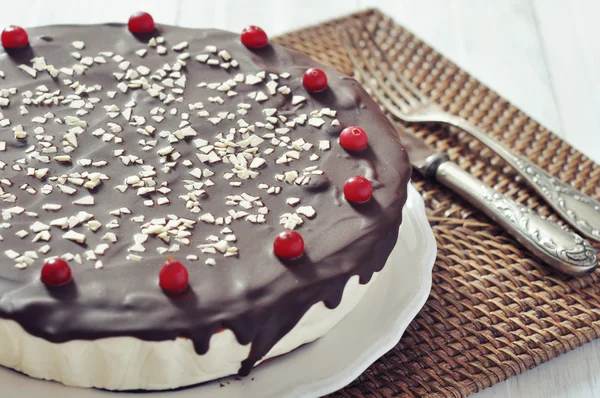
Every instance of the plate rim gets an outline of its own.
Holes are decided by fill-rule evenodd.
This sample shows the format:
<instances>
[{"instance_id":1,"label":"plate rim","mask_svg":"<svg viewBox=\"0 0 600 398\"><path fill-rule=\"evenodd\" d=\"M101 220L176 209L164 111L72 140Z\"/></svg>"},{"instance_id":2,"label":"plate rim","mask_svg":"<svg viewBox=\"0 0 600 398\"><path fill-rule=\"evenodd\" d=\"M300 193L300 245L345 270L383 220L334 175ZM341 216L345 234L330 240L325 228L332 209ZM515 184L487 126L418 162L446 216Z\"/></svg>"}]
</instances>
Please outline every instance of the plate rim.
<instances>
[{"instance_id":1,"label":"plate rim","mask_svg":"<svg viewBox=\"0 0 600 398\"><path fill-rule=\"evenodd\" d=\"M427 238L422 262L428 266L419 267L423 282L405 307L410 309L407 314L399 312L394 324L394 328L386 335L373 342L369 349L341 370L332 375L313 384L306 384L297 386L282 398L296 398L310 396L320 397L340 390L355 380L369 367L397 345L407 328L424 306L430 294L432 287L432 271L437 255L437 245L433 231L427 218L424 200L410 181L408 187L408 198L406 204L416 211L415 219L423 229Z\"/></svg>"}]
</instances>

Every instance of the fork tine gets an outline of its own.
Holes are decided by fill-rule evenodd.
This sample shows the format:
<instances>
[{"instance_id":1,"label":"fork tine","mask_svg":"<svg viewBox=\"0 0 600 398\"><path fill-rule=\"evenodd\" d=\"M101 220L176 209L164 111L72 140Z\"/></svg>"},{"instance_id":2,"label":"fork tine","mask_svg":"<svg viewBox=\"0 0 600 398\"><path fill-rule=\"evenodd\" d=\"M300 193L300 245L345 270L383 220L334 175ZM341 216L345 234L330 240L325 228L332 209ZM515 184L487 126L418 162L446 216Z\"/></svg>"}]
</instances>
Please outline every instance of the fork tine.
<instances>
[{"instance_id":1,"label":"fork tine","mask_svg":"<svg viewBox=\"0 0 600 398\"><path fill-rule=\"evenodd\" d=\"M367 57L362 56L360 61L355 55L352 50L358 51L357 45L351 32L347 31L347 36L342 36L345 48L356 70L361 76L365 84L368 85L372 92L382 103L385 102L386 106L393 108L393 114L400 119L405 119L406 115L410 111L411 107L419 103L413 99L409 102L405 96L398 96L398 92L394 90L380 77L381 73L378 72L371 59L370 53ZM382 89L386 94L382 93ZM403 88L397 87L401 90ZM376 85L373 80L377 83Z\"/></svg>"},{"instance_id":2,"label":"fork tine","mask_svg":"<svg viewBox=\"0 0 600 398\"><path fill-rule=\"evenodd\" d=\"M366 44L361 36L359 43L355 43L356 48L362 50L361 54L367 51L367 56L362 57L365 61L365 65L373 75L381 75L382 79L388 84L382 84L382 86L386 88L391 85L403 98L410 106L417 106L420 102L419 98L412 94L396 81L392 72L386 72L372 63L373 58L374 58L383 63L387 63L391 71L391 65L387 60L382 58L383 54L382 50L373 43L371 43L371 47L367 44L373 40L368 39ZM369 49L374 47L377 51L377 55ZM387 89L386 92L390 93Z\"/></svg>"},{"instance_id":3,"label":"fork tine","mask_svg":"<svg viewBox=\"0 0 600 398\"><path fill-rule=\"evenodd\" d=\"M354 66L355 70L359 75L362 81L381 104L395 116L401 119L407 113L410 108L410 105L402 99L401 99L393 93L391 98L394 102L391 101L380 91L379 86L385 87L385 89L389 90L381 80L371 74L369 74L359 59L354 55L353 50L357 50L350 32L348 32L348 37L343 37L343 43L349 57Z\"/></svg>"},{"instance_id":4,"label":"fork tine","mask_svg":"<svg viewBox=\"0 0 600 398\"><path fill-rule=\"evenodd\" d=\"M363 81L368 87L383 107L384 106L391 114L402 120L409 109L409 104L402 100L393 92L389 89L381 79L374 75L369 75L358 59L353 53L352 49L356 49L350 32L348 32L348 38L343 34L341 35L343 44L350 59L354 66L355 71L359 73ZM381 91L378 87L381 86L383 88L394 102L391 102ZM374 79L379 85L373 84Z\"/></svg>"},{"instance_id":5,"label":"fork tine","mask_svg":"<svg viewBox=\"0 0 600 398\"><path fill-rule=\"evenodd\" d=\"M399 102L401 101L397 96L398 92L403 98L401 103L405 103L408 106L417 106L420 102L393 79L391 79L382 72L379 71L377 67L372 64L371 60L373 57L380 58L371 51L370 46L362 46L360 41L356 41L353 34L348 27L347 29L346 27L347 37L352 46L357 52L363 61L361 69L364 70L366 68L386 92L393 99ZM396 92L392 91L388 85L393 85ZM402 111L407 112L409 108L403 107ZM377 77L381 75L381 79ZM385 84L387 80L389 84Z\"/></svg>"},{"instance_id":6,"label":"fork tine","mask_svg":"<svg viewBox=\"0 0 600 398\"><path fill-rule=\"evenodd\" d=\"M392 67L393 63L391 61L375 39L372 32L362 24L359 24L360 32L365 33L368 40L373 47L377 49L381 59L389 66L390 74L398 78L402 84L406 86L417 99L423 103L429 103L428 97L423 94L402 72L392 73ZM395 88L397 89L401 87L394 79L390 79Z\"/></svg>"}]
</instances>

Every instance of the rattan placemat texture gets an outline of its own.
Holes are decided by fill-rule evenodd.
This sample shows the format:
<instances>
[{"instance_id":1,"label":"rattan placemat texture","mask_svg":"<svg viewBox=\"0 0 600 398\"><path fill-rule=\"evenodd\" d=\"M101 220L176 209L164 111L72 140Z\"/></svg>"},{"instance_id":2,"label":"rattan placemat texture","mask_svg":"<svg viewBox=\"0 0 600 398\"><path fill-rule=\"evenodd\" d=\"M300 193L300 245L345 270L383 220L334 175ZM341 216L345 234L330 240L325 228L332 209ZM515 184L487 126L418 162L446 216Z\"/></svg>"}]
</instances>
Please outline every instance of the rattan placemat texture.
<instances>
[{"instance_id":1,"label":"rattan placemat texture","mask_svg":"<svg viewBox=\"0 0 600 398\"><path fill-rule=\"evenodd\" d=\"M600 335L600 271L581 278L564 278L541 264L501 229L458 196L434 182L425 181L415 173L412 181L425 200L429 219L437 239L438 255L433 272L433 290L425 306L409 327L400 343L349 386L333 395L348 397L464 397L525 371L594 339ZM359 17L408 77L438 103L485 129L488 133L587 194L600 198L600 167L431 48L409 32L378 11L370 10L285 35L274 41L301 51L348 74L352 74L352 67L344 52L336 27ZM440 150L445 150L461 167L525 206L534 208L545 215L556 217L519 179L517 175L490 151L464 133L434 124L417 126L398 123L419 134Z\"/></svg>"}]
</instances>

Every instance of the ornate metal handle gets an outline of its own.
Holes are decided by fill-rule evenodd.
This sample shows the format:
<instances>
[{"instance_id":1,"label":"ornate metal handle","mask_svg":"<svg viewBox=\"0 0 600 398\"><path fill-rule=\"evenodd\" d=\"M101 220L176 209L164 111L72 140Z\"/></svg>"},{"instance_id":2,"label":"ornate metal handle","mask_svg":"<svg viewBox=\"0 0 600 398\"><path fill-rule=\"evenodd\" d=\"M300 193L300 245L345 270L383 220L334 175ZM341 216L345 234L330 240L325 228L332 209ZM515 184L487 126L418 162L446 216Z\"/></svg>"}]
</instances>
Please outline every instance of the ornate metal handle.
<instances>
[{"instance_id":1,"label":"ornate metal handle","mask_svg":"<svg viewBox=\"0 0 600 398\"><path fill-rule=\"evenodd\" d=\"M448 161L439 165L435 176L438 181L459 194L495 221L540 259L557 270L570 275L581 275L592 271L597 265L598 261L595 249L586 241L578 235L564 228L552 221L527 208L521 206L483 183L463 170L453 162Z\"/></svg>"},{"instance_id":2,"label":"ornate metal handle","mask_svg":"<svg viewBox=\"0 0 600 398\"><path fill-rule=\"evenodd\" d=\"M600 203L592 198L574 189L569 185L556 178L523 157L518 155L508 148L486 134L477 127L461 118L452 115L445 122L460 128L475 137L505 160L522 175L525 181L566 221L587 238L600 241Z\"/></svg>"}]
</instances>

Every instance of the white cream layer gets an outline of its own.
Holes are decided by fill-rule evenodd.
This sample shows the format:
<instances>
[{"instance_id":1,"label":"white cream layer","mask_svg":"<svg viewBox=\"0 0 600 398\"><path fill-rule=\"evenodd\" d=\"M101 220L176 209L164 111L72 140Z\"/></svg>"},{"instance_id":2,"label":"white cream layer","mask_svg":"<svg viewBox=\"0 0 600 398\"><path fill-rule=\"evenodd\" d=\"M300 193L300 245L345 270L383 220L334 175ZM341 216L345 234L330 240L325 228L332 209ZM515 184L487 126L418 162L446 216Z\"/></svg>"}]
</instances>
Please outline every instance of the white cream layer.
<instances>
[{"instance_id":1,"label":"white cream layer","mask_svg":"<svg viewBox=\"0 0 600 398\"><path fill-rule=\"evenodd\" d=\"M249 355L250 345L240 345L231 330L226 330L211 336L209 351L204 355L198 355L189 339L179 338L173 340L156 342L146 341L131 337L114 337L90 341L78 340L58 344L30 335L17 323L11 320L0 320L0 365L20 371L32 377L57 381L70 386L102 388L112 390L165 390L204 382L237 373L241 363ZM355 308L376 278L376 273L368 284L360 285L358 276L352 277L346 285L341 302L335 309L327 309L322 301L314 305L307 311L296 326L277 343L261 361L287 353L302 345L325 335L340 321Z\"/></svg>"}]
</instances>

